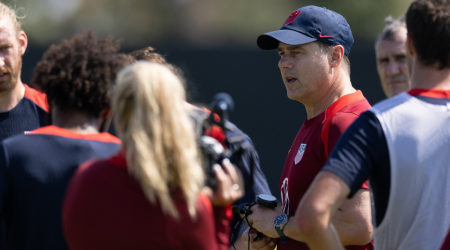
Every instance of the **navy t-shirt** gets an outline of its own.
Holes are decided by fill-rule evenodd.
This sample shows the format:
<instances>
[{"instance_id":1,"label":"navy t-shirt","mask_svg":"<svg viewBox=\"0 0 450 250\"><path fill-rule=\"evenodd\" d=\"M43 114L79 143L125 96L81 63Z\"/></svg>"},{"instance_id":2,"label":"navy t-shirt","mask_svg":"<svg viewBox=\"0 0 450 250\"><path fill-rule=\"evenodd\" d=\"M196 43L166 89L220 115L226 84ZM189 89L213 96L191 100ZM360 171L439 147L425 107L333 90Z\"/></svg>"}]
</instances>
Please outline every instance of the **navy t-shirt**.
<instances>
[{"instance_id":1,"label":"navy t-shirt","mask_svg":"<svg viewBox=\"0 0 450 250\"><path fill-rule=\"evenodd\" d=\"M36 129L45 125L46 121L46 115L48 111L48 107L46 95L31 88L26 84L22 84L25 88L24 98L10 111L0 113L0 141L1 141L8 137L20 134L24 134L26 131L30 131ZM5 236L4 227L5 227L3 218L0 218L0 249L5 249Z\"/></svg>"},{"instance_id":2,"label":"navy t-shirt","mask_svg":"<svg viewBox=\"0 0 450 250\"><path fill-rule=\"evenodd\" d=\"M80 134L53 126L47 126L33 131L29 134L16 136L5 139L0 145L0 215L4 217L6 222L6 237L7 249L68 249L63 233L61 212L67 185L73 174L80 164L94 158L106 158L116 153L120 146L120 140L108 133L86 134Z\"/></svg>"},{"instance_id":3,"label":"navy t-shirt","mask_svg":"<svg viewBox=\"0 0 450 250\"><path fill-rule=\"evenodd\" d=\"M16 107L9 111L0 113L0 141L4 140L4 139L14 135L23 134L27 131L31 131L41 127L45 125L46 118L46 114L48 110L45 94L40 93L24 84L25 90L25 95L23 99L18 103Z\"/></svg>"}]
</instances>

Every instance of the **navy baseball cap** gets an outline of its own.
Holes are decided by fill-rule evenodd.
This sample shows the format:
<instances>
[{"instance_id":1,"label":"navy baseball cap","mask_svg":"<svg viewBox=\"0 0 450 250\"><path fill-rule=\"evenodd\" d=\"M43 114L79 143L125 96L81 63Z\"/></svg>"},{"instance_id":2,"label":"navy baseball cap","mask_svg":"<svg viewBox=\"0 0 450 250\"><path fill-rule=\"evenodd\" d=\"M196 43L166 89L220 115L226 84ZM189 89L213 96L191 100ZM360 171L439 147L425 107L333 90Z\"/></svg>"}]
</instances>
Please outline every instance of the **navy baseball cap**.
<instances>
[{"instance_id":1,"label":"navy baseball cap","mask_svg":"<svg viewBox=\"0 0 450 250\"><path fill-rule=\"evenodd\" d=\"M299 45L309 43L315 41L320 41L332 45L342 45L344 48L345 55L349 55L350 49L354 41L349 24L343 16L335 12L322 7L310 5L298 9L291 13L280 30L267 33L259 36L257 40L257 45L264 50L268 50L277 49L280 42L290 45Z\"/></svg>"}]
</instances>

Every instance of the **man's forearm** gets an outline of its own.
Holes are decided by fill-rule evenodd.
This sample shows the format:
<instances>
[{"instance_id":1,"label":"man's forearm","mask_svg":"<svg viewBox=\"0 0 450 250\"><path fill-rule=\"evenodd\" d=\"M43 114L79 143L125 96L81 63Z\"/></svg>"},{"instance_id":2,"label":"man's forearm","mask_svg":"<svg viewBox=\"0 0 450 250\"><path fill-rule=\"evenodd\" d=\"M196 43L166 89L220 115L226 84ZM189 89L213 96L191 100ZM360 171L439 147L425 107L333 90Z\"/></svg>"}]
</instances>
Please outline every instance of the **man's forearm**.
<instances>
[{"instance_id":1,"label":"man's forearm","mask_svg":"<svg viewBox=\"0 0 450 250\"><path fill-rule=\"evenodd\" d=\"M357 224L353 221L346 220L348 216L342 213L346 212L341 211L337 211L332 220L332 224L333 224L342 245L364 245L370 242L371 237L366 237L364 232L371 229L365 229L367 223L362 222L362 221ZM305 242L305 237L301 233L295 222L295 217L290 217L288 222L284 228L283 233L288 237L296 241ZM361 239L357 241L354 239Z\"/></svg>"},{"instance_id":2,"label":"man's forearm","mask_svg":"<svg viewBox=\"0 0 450 250\"><path fill-rule=\"evenodd\" d=\"M315 250L323 249L324 250L339 250L344 249L341 244L338 237L335 229L331 223L323 232L318 232L316 237L310 235L308 245L310 249ZM295 240L301 242L306 242L306 238L301 233L293 217L292 216L284 228L283 233L292 240Z\"/></svg>"},{"instance_id":3,"label":"man's forearm","mask_svg":"<svg viewBox=\"0 0 450 250\"><path fill-rule=\"evenodd\" d=\"M305 242L305 238L304 237L300 232L295 222L295 220L293 216L290 216L290 217L287 224L285 226L283 230L283 233L289 238L296 241Z\"/></svg>"},{"instance_id":4,"label":"man's forearm","mask_svg":"<svg viewBox=\"0 0 450 250\"><path fill-rule=\"evenodd\" d=\"M341 206L341 208L336 211L331 221L338 235L342 245L364 245L368 243L372 240L372 236L373 226L371 222L370 197L369 191L361 189L351 200L346 200Z\"/></svg>"},{"instance_id":5,"label":"man's forearm","mask_svg":"<svg viewBox=\"0 0 450 250\"><path fill-rule=\"evenodd\" d=\"M324 231L313 235L309 237L308 246L311 250L344 250L344 248L341 244L339 240L335 229L333 225L331 223Z\"/></svg>"}]
</instances>

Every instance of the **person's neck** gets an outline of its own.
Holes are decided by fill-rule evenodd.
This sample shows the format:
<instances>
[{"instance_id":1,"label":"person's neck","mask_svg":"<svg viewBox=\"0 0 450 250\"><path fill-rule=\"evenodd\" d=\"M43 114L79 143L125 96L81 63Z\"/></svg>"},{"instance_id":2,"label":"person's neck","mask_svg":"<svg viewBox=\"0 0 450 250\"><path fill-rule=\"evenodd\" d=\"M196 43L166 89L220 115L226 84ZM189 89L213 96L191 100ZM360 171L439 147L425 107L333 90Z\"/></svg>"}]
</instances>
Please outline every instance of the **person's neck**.
<instances>
[{"instance_id":1,"label":"person's neck","mask_svg":"<svg viewBox=\"0 0 450 250\"><path fill-rule=\"evenodd\" d=\"M20 80L18 82L13 89L6 91L0 92L0 113L7 112L11 110L17 106L20 101L24 98L25 92L25 88Z\"/></svg>"},{"instance_id":2,"label":"person's neck","mask_svg":"<svg viewBox=\"0 0 450 250\"><path fill-rule=\"evenodd\" d=\"M57 107L53 107L51 110L52 120L52 125L81 134L90 134L99 133L98 126L98 119L86 113L77 111L69 111L65 112Z\"/></svg>"},{"instance_id":3,"label":"person's neck","mask_svg":"<svg viewBox=\"0 0 450 250\"><path fill-rule=\"evenodd\" d=\"M313 118L317 116L323 112L331 105L340 98L345 95L357 92L351 85L350 78L346 75L342 74L335 78L332 82L329 89L323 95L316 98L317 101L314 101L309 104L304 104L306 109L307 115L308 120Z\"/></svg>"},{"instance_id":4,"label":"person's neck","mask_svg":"<svg viewBox=\"0 0 450 250\"><path fill-rule=\"evenodd\" d=\"M447 67L441 70L438 70L437 67L427 66L422 65L421 63L416 61L413 65L411 84L412 88L429 89L433 89L450 90L450 71Z\"/></svg>"}]
</instances>

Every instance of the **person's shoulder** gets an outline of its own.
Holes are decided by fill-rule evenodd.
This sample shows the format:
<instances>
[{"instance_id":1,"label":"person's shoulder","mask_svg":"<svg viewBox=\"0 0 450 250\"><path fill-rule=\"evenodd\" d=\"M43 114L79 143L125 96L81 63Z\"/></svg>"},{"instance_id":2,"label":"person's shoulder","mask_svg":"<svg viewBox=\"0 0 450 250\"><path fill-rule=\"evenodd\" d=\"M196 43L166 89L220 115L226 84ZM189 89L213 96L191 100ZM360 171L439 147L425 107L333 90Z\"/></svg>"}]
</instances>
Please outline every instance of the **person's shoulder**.
<instances>
[{"instance_id":1,"label":"person's shoulder","mask_svg":"<svg viewBox=\"0 0 450 250\"><path fill-rule=\"evenodd\" d=\"M77 139L83 141L94 141L106 143L120 144L121 143L120 139L106 132L87 134L83 134L68 130L52 125L42 127L32 131L28 132L27 131L27 135L31 135L35 136L39 135L44 136L54 136L62 138L71 139Z\"/></svg>"},{"instance_id":2,"label":"person's shoulder","mask_svg":"<svg viewBox=\"0 0 450 250\"><path fill-rule=\"evenodd\" d=\"M370 109L371 107L371 106L366 98L359 100L351 103L344 107L336 113L340 114L349 113L354 114L359 116L362 113Z\"/></svg>"},{"instance_id":3,"label":"person's shoulder","mask_svg":"<svg viewBox=\"0 0 450 250\"><path fill-rule=\"evenodd\" d=\"M227 139L230 140L230 137L238 137L235 139L239 139L251 141L250 137L240 129L234 124L233 123L229 121L225 121L225 132L227 136Z\"/></svg>"},{"instance_id":4,"label":"person's shoulder","mask_svg":"<svg viewBox=\"0 0 450 250\"><path fill-rule=\"evenodd\" d=\"M5 139L2 142L3 147L10 149L12 149L16 148L20 149L22 145L30 145L40 140L37 138L32 138L31 141L26 131L26 134L21 134L12 136Z\"/></svg>"},{"instance_id":5,"label":"person's shoulder","mask_svg":"<svg viewBox=\"0 0 450 250\"><path fill-rule=\"evenodd\" d=\"M342 128L338 130L344 130L352 123L363 113L370 109L372 107L371 106L365 97L363 99L353 102L347 105L340 110L335 114L330 122L330 128L335 127L340 127Z\"/></svg>"},{"instance_id":6,"label":"person's shoulder","mask_svg":"<svg viewBox=\"0 0 450 250\"><path fill-rule=\"evenodd\" d=\"M28 99L38 107L44 111L47 112L49 111L49 108L46 95L30 87L26 84L23 84L25 88L25 93L24 98Z\"/></svg>"},{"instance_id":7,"label":"person's shoulder","mask_svg":"<svg viewBox=\"0 0 450 250\"><path fill-rule=\"evenodd\" d=\"M106 159L92 159L85 162L79 166L75 173L73 177L73 182L79 185L85 185L89 183L94 184L100 184L101 180L105 180L108 178L104 178L112 172L117 168L110 162Z\"/></svg>"},{"instance_id":8,"label":"person's shoulder","mask_svg":"<svg viewBox=\"0 0 450 250\"><path fill-rule=\"evenodd\" d=\"M374 105L370 111L376 114L380 114L392 109L406 102L412 98L414 98L412 96L407 93L402 93L395 96L381 101Z\"/></svg>"}]
</instances>

